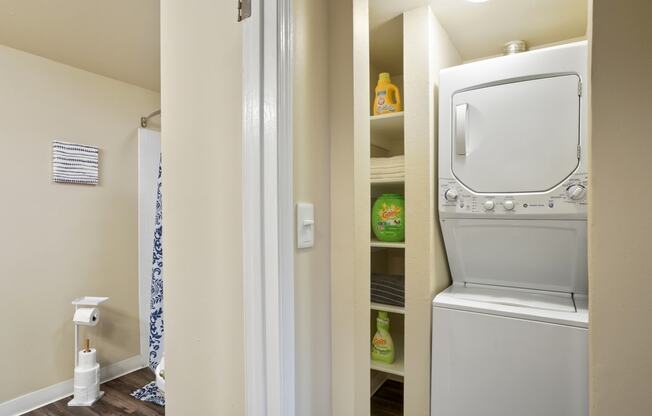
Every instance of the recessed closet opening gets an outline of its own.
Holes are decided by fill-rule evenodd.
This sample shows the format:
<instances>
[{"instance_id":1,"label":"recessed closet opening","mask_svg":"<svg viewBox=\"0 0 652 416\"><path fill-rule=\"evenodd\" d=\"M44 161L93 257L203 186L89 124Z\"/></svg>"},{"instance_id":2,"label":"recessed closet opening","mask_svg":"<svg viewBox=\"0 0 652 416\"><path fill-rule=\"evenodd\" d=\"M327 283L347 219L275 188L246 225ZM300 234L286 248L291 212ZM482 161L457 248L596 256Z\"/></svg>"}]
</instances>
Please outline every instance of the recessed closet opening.
<instances>
[{"instance_id":1,"label":"recessed closet opening","mask_svg":"<svg viewBox=\"0 0 652 416\"><path fill-rule=\"evenodd\" d=\"M588 2L584 0L521 1L517 0L413 0L397 2L390 0L370 0L365 15L354 17L368 22L368 31L355 36L355 51L368 50L369 68L356 68L356 78L369 80L354 87L360 95L368 87L367 121L369 128L368 160L355 160L361 166L369 166L370 214L369 250L370 262L367 276L371 299L359 299L369 303L369 338L372 342L369 370L371 415L429 414L430 408L431 301L436 294L450 285L450 275L437 214L438 83L440 70L470 62L498 57L504 54L542 48L587 39ZM379 342L384 343L391 337L392 351L386 358L376 352L376 337L381 327L389 327L389 336Z\"/></svg>"}]
</instances>

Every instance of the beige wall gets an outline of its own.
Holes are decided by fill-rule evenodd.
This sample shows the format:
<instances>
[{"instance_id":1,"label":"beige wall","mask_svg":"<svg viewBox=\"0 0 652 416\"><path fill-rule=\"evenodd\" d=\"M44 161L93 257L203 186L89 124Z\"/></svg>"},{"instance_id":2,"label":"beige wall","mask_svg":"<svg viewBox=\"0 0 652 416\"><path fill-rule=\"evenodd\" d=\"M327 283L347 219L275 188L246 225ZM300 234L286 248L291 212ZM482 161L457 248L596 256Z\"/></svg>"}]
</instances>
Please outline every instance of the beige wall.
<instances>
[{"instance_id":1,"label":"beige wall","mask_svg":"<svg viewBox=\"0 0 652 416\"><path fill-rule=\"evenodd\" d=\"M437 89L440 69L461 63L461 58L428 6L423 6L403 13L403 31L405 119L405 144L406 178L405 184L406 218L413 219L406 222L405 275L406 300L405 315L404 368L404 412L410 415L428 415L430 411L431 314L433 295L449 286L450 280L446 257L442 244L437 212L437 144L436 121L438 112Z\"/></svg>"},{"instance_id":2,"label":"beige wall","mask_svg":"<svg viewBox=\"0 0 652 416\"><path fill-rule=\"evenodd\" d=\"M9 48L0 45L0 168L0 188L2 192L0 248L0 327L3 333L0 345L0 402L70 379L73 373L73 333L71 300L82 295L110 296L110 300L102 309L101 323L91 330L92 343L98 346L102 366L139 355L137 227L137 130L140 116L159 107L159 94ZM62 139L100 147L100 186L56 184L51 181L51 144L53 139Z\"/></svg>"},{"instance_id":3,"label":"beige wall","mask_svg":"<svg viewBox=\"0 0 652 416\"><path fill-rule=\"evenodd\" d=\"M294 42L293 91L294 109L293 120L294 160L294 198L296 202L309 202L314 204L316 225L315 245L311 249L295 249L295 317L296 339L296 415L326 416L331 415L330 404L330 355L331 347L326 336L330 329L330 179L328 89L328 0L294 0Z\"/></svg>"},{"instance_id":4,"label":"beige wall","mask_svg":"<svg viewBox=\"0 0 652 416\"><path fill-rule=\"evenodd\" d=\"M244 415L244 343L242 258L242 26L234 19L235 3L209 0L162 0L161 4L163 151L165 290L167 402L166 413L173 416L192 415Z\"/></svg>"},{"instance_id":5,"label":"beige wall","mask_svg":"<svg viewBox=\"0 0 652 416\"><path fill-rule=\"evenodd\" d=\"M592 139L589 233L590 341L590 399L592 416L636 416L649 414L652 407L652 244L650 238L652 234L652 136L649 119L652 112L652 26L649 19L652 14L652 4L645 0L616 1L610 0L593 0L592 83Z\"/></svg>"},{"instance_id":6,"label":"beige wall","mask_svg":"<svg viewBox=\"0 0 652 416\"><path fill-rule=\"evenodd\" d=\"M432 300L437 293L445 289L451 284L451 280L448 262L439 221L438 200L438 187L439 169L438 165L439 155L439 74L442 69L462 64L461 56L451 41L435 15L431 10L430 29L430 73L432 108L430 118L434 131L434 154L432 170L433 180L433 188L431 192L434 196L433 214L434 224L433 243L434 255L431 259L434 263L434 274L430 280L430 296ZM433 307L430 302L429 308Z\"/></svg>"}]
</instances>

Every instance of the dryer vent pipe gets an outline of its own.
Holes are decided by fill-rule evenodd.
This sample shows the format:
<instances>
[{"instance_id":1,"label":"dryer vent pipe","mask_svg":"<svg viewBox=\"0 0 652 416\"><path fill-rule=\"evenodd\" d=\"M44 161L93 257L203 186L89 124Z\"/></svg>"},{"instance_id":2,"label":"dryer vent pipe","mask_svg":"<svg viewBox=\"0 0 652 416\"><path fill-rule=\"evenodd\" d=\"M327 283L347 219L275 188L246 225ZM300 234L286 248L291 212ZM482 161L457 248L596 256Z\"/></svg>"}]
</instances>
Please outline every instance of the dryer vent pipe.
<instances>
[{"instance_id":1,"label":"dryer vent pipe","mask_svg":"<svg viewBox=\"0 0 652 416\"><path fill-rule=\"evenodd\" d=\"M503 49L503 55L509 55L527 51L528 47L526 42L522 40L513 40L504 44Z\"/></svg>"}]
</instances>

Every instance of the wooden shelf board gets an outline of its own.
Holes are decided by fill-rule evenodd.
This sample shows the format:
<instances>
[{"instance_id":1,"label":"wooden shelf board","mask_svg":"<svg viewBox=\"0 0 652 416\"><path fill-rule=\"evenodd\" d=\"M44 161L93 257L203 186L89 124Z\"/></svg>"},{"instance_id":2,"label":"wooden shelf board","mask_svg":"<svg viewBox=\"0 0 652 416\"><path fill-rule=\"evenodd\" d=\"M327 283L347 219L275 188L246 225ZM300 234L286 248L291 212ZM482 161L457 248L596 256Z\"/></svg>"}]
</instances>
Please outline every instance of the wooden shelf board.
<instances>
[{"instance_id":1,"label":"wooden shelf board","mask_svg":"<svg viewBox=\"0 0 652 416\"><path fill-rule=\"evenodd\" d=\"M406 183L404 178L401 179L370 179L370 183L373 185L398 185Z\"/></svg>"},{"instance_id":2,"label":"wooden shelf board","mask_svg":"<svg viewBox=\"0 0 652 416\"><path fill-rule=\"evenodd\" d=\"M404 112L398 112L396 113L392 113L373 116L370 116L371 134L373 136L378 135L390 139L403 139L404 135Z\"/></svg>"},{"instance_id":3,"label":"wooden shelf board","mask_svg":"<svg viewBox=\"0 0 652 416\"><path fill-rule=\"evenodd\" d=\"M401 124L403 122L404 112L402 111L400 112L396 112L377 115L372 115L371 114L370 119L373 125L374 122L380 122L381 120L400 119Z\"/></svg>"},{"instance_id":4,"label":"wooden shelf board","mask_svg":"<svg viewBox=\"0 0 652 416\"><path fill-rule=\"evenodd\" d=\"M372 239L370 245L373 248L405 248L405 242L385 242L374 239Z\"/></svg>"},{"instance_id":5,"label":"wooden shelf board","mask_svg":"<svg viewBox=\"0 0 652 416\"><path fill-rule=\"evenodd\" d=\"M374 116L370 116L370 133L371 145L390 153L391 154L403 154L404 128L404 112L393 113Z\"/></svg>"},{"instance_id":6,"label":"wooden shelf board","mask_svg":"<svg viewBox=\"0 0 652 416\"><path fill-rule=\"evenodd\" d=\"M384 311L399 314L405 314L405 308L399 306L387 305L379 303L371 302L371 310Z\"/></svg>"}]
</instances>

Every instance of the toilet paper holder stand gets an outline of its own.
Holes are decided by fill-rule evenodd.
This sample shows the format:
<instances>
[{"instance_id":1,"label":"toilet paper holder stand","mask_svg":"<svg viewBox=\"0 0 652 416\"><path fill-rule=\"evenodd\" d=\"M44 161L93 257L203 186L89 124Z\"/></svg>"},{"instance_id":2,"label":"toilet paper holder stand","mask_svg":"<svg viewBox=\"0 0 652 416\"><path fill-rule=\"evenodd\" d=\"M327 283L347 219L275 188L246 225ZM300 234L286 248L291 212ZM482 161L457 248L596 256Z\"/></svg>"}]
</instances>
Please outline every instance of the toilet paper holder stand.
<instances>
[{"instance_id":1,"label":"toilet paper holder stand","mask_svg":"<svg viewBox=\"0 0 652 416\"><path fill-rule=\"evenodd\" d=\"M108 297L90 297L86 296L73 300L72 303L75 308L75 312L73 316L74 330L74 334L75 338L74 342L75 366L73 382L73 398L68 402L68 406L72 407L83 406L91 406L101 398L104 394L100 389L100 367L97 361L96 350L89 349L87 345L84 349L84 353L89 354L84 356L84 365L80 368L81 360L79 347L80 326L96 326L100 318L99 305L108 300Z\"/></svg>"},{"instance_id":2,"label":"toilet paper holder stand","mask_svg":"<svg viewBox=\"0 0 652 416\"><path fill-rule=\"evenodd\" d=\"M90 307L97 307L101 304L110 299L107 297L101 297L86 296L75 299L71 302L75 307L75 314L79 308ZM78 361L79 339L79 327L81 324L73 321L75 329L74 332L75 341L74 342L74 348L75 366L79 365Z\"/></svg>"}]
</instances>

